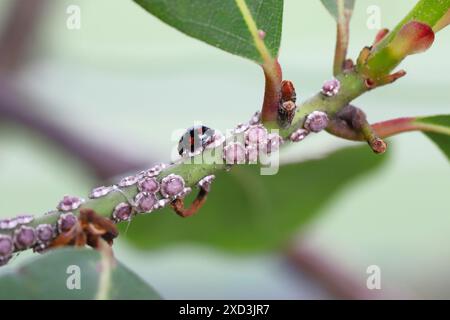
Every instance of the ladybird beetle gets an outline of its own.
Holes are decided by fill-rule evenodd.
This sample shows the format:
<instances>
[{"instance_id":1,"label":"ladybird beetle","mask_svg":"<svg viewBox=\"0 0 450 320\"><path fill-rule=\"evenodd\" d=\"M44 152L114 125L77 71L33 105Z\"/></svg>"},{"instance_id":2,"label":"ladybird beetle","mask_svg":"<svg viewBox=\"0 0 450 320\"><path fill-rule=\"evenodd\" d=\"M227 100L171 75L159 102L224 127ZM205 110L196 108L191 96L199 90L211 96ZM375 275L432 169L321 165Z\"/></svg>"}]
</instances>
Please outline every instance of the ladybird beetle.
<instances>
[{"instance_id":1,"label":"ladybird beetle","mask_svg":"<svg viewBox=\"0 0 450 320\"><path fill-rule=\"evenodd\" d=\"M186 131L180 139L178 145L178 153L182 156L188 153L191 155L203 150L204 148L214 140L215 131L206 126L201 125L197 125L190 128Z\"/></svg>"},{"instance_id":2,"label":"ladybird beetle","mask_svg":"<svg viewBox=\"0 0 450 320\"><path fill-rule=\"evenodd\" d=\"M295 104L296 100L296 93L295 88L292 82L288 80L283 80L281 84L281 97L283 102L288 101L293 101Z\"/></svg>"},{"instance_id":3,"label":"ladybird beetle","mask_svg":"<svg viewBox=\"0 0 450 320\"><path fill-rule=\"evenodd\" d=\"M296 103L296 92L294 86L292 82L287 80L283 80L281 84L281 97L278 110L278 120L279 124L282 128L286 128L291 124L295 114L296 108L295 101Z\"/></svg>"}]
</instances>

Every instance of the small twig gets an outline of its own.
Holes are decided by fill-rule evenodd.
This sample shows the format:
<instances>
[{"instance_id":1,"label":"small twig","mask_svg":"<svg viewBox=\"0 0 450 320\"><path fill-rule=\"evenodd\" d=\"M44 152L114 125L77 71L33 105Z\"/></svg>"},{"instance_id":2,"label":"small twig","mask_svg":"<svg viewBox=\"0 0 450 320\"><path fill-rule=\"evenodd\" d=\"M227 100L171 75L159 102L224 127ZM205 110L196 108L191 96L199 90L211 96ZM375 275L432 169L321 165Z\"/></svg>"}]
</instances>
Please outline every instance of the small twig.
<instances>
[{"instance_id":1,"label":"small twig","mask_svg":"<svg viewBox=\"0 0 450 320\"><path fill-rule=\"evenodd\" d=\"M413 117L406 117L400 118L379 122L372 125L373 130L381 137L389 137L400 133L414 131L420 131L440 133L450 135L450 129L435 125L416 122L417 118Z\"/></svg>"},{"instance_id":2,"label":"small twig","mask_svg":"<svg viewBox=\"0 0 450 320\"><path fill-rule=\"evenodd\" d=\"M366 114L360 109L351 105L348 105L339 112L334 119L331 120L327 128L327 131L337 136L343 132L349 131L354 133L354 135L362 137L368 144L375 153L384 153L387 147L386 143L376 134L367 120Z\"/></svg>"},{"instance_id":3,"label":"small twig","mask_svg":"<svg viewBox=\"0 0 450 320\"><path fill-rule=\"evenodd\" d=\"M417 118L413 117L406 117L402 118L398 118L386 121L379 122L371 125L371 129L376 137L387 138L401 133L413 131L435 132L437 133L450 134L448 129L435 125L418 122L416 122ZM334 135L344 139L355 141L364 141L367 139L361 131L356 131L345 123L334 121L329 123L330 124L327 130Z\"/></svg>"},{"instance_id":4,"label":"small twig","mask_svg":"<svg viewBox=\"0 0 450 320\"><path fill-rule=\"evenodd\" d=\"M336 43L334 59L333 70L333 74L337 75L342 72L346 59L349 42L349 29L350 19L352 14L351 10L346 10L344 3L344 1L337 1L338 11L337 31L336 38Z\"/></svg>"}]
</instances>

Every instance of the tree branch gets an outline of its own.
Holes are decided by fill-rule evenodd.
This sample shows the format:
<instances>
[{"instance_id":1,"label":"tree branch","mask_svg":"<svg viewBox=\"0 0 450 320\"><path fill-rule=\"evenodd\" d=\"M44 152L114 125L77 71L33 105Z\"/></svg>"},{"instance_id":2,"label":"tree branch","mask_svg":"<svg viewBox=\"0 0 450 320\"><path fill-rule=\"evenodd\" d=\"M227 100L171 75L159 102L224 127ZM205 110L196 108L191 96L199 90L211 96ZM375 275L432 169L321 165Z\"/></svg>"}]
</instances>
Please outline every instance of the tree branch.
<instances>
[{"instance_id":1,"label":"tree branch","mask_svg":"<svg viewBox=\"0 0 450 320\"><path fill-rule=\"evenodd\" d=\"M184 181L184 191L174 198L160 198L152 210L162 208L178 198L184 198L188 191L199 186L200 182L206 177L212 175L219 170L228 170L232 165L221 160L228 159L230 155L224 151L231 146L236 146L233 141L244 141L250 125L246 131L238 130L226 140L226 148L221 144L216 145L213 149L208 149L196 156L183 158L183 160L165 167L159 174L158 168L151 168L146 171L124 179L124 183L119 183L119 187L115 186L110 188L106 195L89 200L78 206L69 206L69 211L78 217L81 209L92 209L100 216L112 219L117 222L130 219L133 215L142 211L136 203L139 195L143 195L136 184L137 180L142 180L149 176L149 172L162 184L164 180L174 176ZM279 131L279 135L287 142L291 140L298 141L290 137L299 130L308 131L311 124L307 121L311 120L309 116L321 112L332 118L352 100L368 90L365 84L365 79L355 71L339 74L335 79L340 82L340 90L330 96L321 92L298 106L298 111L290 127ZM43 224L57 225L60 220L67 212L59 205L59 209L50 211L26 224L27 227L35 228ZM245 163L245 151L232 147L234 160L238 163L242 163L242 158L238 159L243 154ZM13 234L21 225L17 225L10 229L0 229L0 235L13 236ZM117 219L118 215L126 217Z\"/></svg>"},{"instance_id":2,"label":"tree branch","mask_svg":"<svg viewBox=\"0 0 450 320\"><path fill-rule=\"evenodd\" d=\"M26 227L35 228L40 225L47 224L55 226L62 223L60 219L65 219L68 210L78 217L81 209L92 209L100 216L109 218L118 222L129 219L135 214L143 211L137 203L138 195L148 197L148 195L141 192L136 184L138 180L142 180L149 176L156 177L160 184L174 176L183 181L184 190L174 197L160 198L157 203L151 210L162 208L178 198L184 198L187 192L192 188L196 188L204 178L211 175L219 170L228 170L232 165L223 161L224 157L228 161L231 152L232 156L237 163L245 162L245 152L237 148L229 148L230 146L237 147L232 141L244 141L249 129L256 126L249 126L246 131L238 130L227 140L225 149L222 143L193 157L185 157L182 162L174 163L166 167L159 173L158 169L154 168L125 179L117 186L111 187L107 193L89 200L77 206L73 203L82 203L76 198L67 197L58 205L58 209L49 212L26 223ZM367 90L364 85L364 81L356 72L340 74L337 78L341 83L341 89L333 96L325 96L322 92L301 104L291 127L279 131L281 138L290 141L291 134L304 127L305 121L310 114L315 114L314 112L321 111L332 117L353 99ZM0 229L0 235L14 237L15 231L24 226L24 223ZM27 112L15 114L27 122ZM16 105L20 111L20 103L10 101L9 105ZM60 140L68 137L59 137L60 133L52 131L52 135L56 133ZM71 138L64 140L63 144L71 142ZM103 156L101 165L105 165ZM56 126L51 130L59 130ZM157 197L155 193L149 197ZM79 149L83 150L85 146ZM8 225L9 221L4 224Z\"/></svg>"}]
</instances>

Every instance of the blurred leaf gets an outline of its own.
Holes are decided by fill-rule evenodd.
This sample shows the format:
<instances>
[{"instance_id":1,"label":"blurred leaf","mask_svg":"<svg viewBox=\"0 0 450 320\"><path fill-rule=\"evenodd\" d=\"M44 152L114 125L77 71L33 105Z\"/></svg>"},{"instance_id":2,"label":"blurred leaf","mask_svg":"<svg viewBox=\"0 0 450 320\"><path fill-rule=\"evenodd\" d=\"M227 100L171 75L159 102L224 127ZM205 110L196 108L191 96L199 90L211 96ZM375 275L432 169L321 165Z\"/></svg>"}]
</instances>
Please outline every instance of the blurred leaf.
<instances>
[{"instance_id":1,"label":"blurred leaf","mask_svg":"<svg viewBox=\"0 0 450 320\"><path fill-rule=\"evenodd\" d=\"M414 122L418 124L424 125L428 127L431 126L434 132L424 132L424 134L430 138L435 144L437 144L447 157L450 161L450 115L441 115L437 116L433 116L429 117L417 118Z\"/></svg>"},{"instance_id":2,"label":"blurred leaf","mask_svg":"<svg viewBox=\"0 0 450 320\"><path fill-rule=\"evenodd\" d=\"M353 10L355 4L355 0L321 0L322 3L329 12L335 19L337 21L341 20L340 19L339 15L338 2L341 1L343 2L344 9L350 17Z\"/></svg>"},{"instance_id":3,"label":"blurred leaf","mask_svg":"<svg viewBox=\"0 0 450 320\"><path fill-rule=\"evenodd\" d=\"M186 34L226 51L255 61L263 64L264 59L252 34L237 4L238 0L134 0L146 10L168 24ZM257 28L265 32L264 43L272 57L276 57L280 46L283 14L283 0L244 0L249 9Z\"/></svg>"},{"instance_id":4,"label":"blurred leaf","mask_svg":"<svg viewBox=\"0 0 450 320\"><path fill-rule=\"evenodd\" d=\"M64 248L66 249L55 250L39 257L14 271L2 274L0 278L0 299L95 299L99 287L101 254L97 251L85 249ZM111 274L111 284L109 294L109 299L159 299L159 295L147 284L135 274L118 262ZM68 266L79 266L81 288L69 290L66 285L69 277L75 272L68 270Z\"/></svg>"},{"instance_id":5,"label":"blurred leaf","mask_svg":"<svg viewBox=\"0 0 450 320\"><path fill-rule=\"evenodd\" d=\"M325 205L347 184L357 178L379 167L385 157L375 156L364 147L360 148L352 148L338 151L324 159L282 166L277 174L272 176L261 176L258 166L246 166L236 167L227 173L220 173L212 186L212 191L205 205L198 214L187 219L182 219L168 209L154 214L138 216L131 224L126 236L130 242L142 249L151 249L176 243L194 242L238 252L247 252L273 249L282 245L312 218L317 216Z\"/></svg>"}]
</instances>

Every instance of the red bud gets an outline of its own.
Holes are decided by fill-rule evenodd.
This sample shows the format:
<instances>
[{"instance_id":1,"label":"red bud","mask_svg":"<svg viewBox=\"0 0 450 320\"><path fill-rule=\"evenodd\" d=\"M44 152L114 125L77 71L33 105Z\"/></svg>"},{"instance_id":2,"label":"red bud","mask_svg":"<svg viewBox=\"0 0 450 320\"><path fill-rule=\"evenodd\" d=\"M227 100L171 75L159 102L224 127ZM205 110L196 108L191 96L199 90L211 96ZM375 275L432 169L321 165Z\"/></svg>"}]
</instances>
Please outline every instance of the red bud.
<instances>
[{"instance_id":1,"label":"red bud","mask_svg":"<svg viewBox=\"0 0 450 320\"><path fill-rule=\"evenodd\" d=\"M403 56L410 55L422 52L427 50L432 44L435 36L433 31L431 27L426 24L416 21L411 21L402 27L392 42L389 46L394 53L399 56Z\"/></svg>"}]
</instances>

